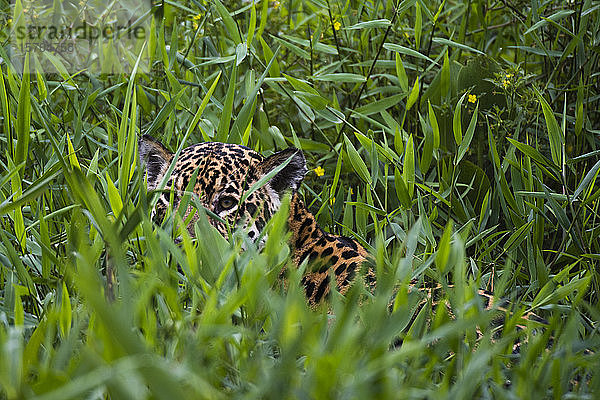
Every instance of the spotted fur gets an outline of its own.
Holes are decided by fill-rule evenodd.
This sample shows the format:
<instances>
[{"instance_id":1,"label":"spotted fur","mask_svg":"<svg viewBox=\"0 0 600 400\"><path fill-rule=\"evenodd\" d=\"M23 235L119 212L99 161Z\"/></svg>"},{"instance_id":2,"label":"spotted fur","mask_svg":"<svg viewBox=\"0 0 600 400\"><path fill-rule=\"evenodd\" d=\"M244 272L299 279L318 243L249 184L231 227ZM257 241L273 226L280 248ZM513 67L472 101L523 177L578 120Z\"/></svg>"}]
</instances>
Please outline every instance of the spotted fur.
<instances>
[{"instance_id":1,"label":"spotted fur","mask_svg":"<svg viewBox=\"0 0 600 400\"><path fill-rule=\"evenodd\" d=\"M318 226L315 218L301 201L297 191L307 171L305 159L301 151L292 147L266 157L244 146L214 142L205 142L182 149L165 188L173 188L174 210L178 207L182 195L197 170L197 177L193 190L203 206L224 220L211 219L211 223L223 236L228 237L228 227L242 226L252 240L256 240L269 219L279 208L281 197L287 190L292 192L288 222L291 234L291 244L294 262L299 266L307 259L307 272L302 280L309 302L313 305L319 304L331 291L331 277L335 278L335 285L343 295L360 274L361 267L367 256L367 252L357 241L347 237L333 235L326 232ZM159 142L149 136L143 136L138 143L140 161L145 164L148 190L157 189L175 156ZM153 219L158 222L162 221L169 206L170 190L161 193L153 213ZM253 184L288 160L290 162L271 178L269 182L249 195L244 202L240 201L243 195ZM194 232L193 226L198 216L194 215L188 229L193 236ZM374 283L374 274L371 270L367 274L367 282ZM195 211L189 206L185 213L186 218Z\"/></svg>"},{"instance_id":2,"label":"spotted fur","mask_svg":"<svg viewBox=\"0 0 600 400\"><path fill-rule=\"evenodd\" d=\"M360 273L362 265L367 258L367 252L357 241L347 237L334 235L326 232L318 226L314 217L306 208L295 192L290 205L290 215L288 219L288 224L292 234L292 247L294 251L293 256L294 261L298 266L307 260L311 272L307 273L302 280L308 297L314 305L330 293L330 276L334 275L338 289L343 295L352 284ZM374 282L374 273L370 268L366 275L367 282L372 286Z\"/></svg>"}]
</instances>

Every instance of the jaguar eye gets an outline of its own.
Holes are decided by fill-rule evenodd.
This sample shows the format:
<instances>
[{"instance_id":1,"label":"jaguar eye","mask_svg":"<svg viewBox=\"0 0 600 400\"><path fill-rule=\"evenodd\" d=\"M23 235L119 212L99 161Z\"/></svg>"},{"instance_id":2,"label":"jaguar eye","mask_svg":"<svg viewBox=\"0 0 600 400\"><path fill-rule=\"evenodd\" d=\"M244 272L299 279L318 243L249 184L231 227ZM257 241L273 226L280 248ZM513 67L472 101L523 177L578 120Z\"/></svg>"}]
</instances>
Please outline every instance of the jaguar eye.
<instances>
[{"instance_id":1,"label":"jaguar eye","mask_svg":"<svg viewBox=\"0 0 600 400\"><path fill-rule=\"evenodd\" d=\"M231 197L224 197L220 199L218 204L220 210L228 210L230 209L237 203L235 199Z\"/></svg>"}]
</instances>

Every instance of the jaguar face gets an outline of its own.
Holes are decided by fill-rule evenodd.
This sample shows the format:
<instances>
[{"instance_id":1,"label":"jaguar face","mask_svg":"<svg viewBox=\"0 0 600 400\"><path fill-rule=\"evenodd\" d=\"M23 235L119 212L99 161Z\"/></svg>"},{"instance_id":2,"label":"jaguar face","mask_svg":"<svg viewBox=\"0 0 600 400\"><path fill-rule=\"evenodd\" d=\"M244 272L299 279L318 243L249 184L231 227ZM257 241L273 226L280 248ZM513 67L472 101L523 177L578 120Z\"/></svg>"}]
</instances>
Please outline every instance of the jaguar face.
<instances>
[{"instance_id":1,"label":"jaguar face","mask_svg":"<svg viewBox=\"0 0 600 400\"><path fill-rule=\"evenodd\" d=\"M211 218L210 222L225 238L231 230L241 225L251 239L256 240L269 219L279 209L281 196L287 191L297 191L307 171L305 159L301 151L294 148L289 148L266 157L244 146L215 142L206 142L190 146L182 150L174 165L173 170L165 188L173 188L174 197L173 208L177 208L183 195L196 173L196 179L191 191L197 196L203 207L215 214L222 220ZM145 168L148 191L157 189L175 155L159 142L146 135L140 139L138 146L140 159ZM158 222L162 221L169 205L170 192L162 192L153 212L153 219ZM198 217L194 214L187 230L194 236L194 223ZM190 205L184 213L184 219L196 211ZM257 188L256 183L267 176L271 177L263 185ZM275 172L282 164L286 165Z\"/></svg>"}]
</instances>

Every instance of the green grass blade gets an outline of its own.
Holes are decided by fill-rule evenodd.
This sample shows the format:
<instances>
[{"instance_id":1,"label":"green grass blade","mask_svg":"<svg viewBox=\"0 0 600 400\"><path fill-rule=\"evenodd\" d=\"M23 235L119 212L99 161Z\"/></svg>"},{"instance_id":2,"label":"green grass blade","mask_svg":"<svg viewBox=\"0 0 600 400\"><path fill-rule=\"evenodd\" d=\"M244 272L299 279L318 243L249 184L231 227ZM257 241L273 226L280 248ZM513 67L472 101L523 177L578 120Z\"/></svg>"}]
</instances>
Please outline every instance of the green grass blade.
<instances>
[{"instance_id":1,"label":"green grass blade","mask_svg":"<svg viewBox=\"0 0 600 400\"><path fill-rule=\"evenodd\" d=\"M231 74L229 79L229 83L224 105L219 122L218 128L216 137L217 141L223 142L227 140L230 131L230 127L232 116L234 98L237 79L237 65L234 65L231 70Z\"/></svg>"},{"instance_id":2,"label":"green grass blade","mask_svg":"<svg viewBox=\"0 0 600 400\"><path fill-rule=\"evenodd\" d=\"M461 145L463 139L462 130L462 118L461 114L462 110L462 105L464 98L468 95L465 93L459 100L454 110L453 123L453 131L456 144L459 146Z\"/></svg>"},{"instance_id":3,"label":"green grass blade","mask_svg":"<svg viewBox=\"0 0 600 400\"><path fill-rule=\"evenodd\" d=\"M222 3L218 0L213 0L215 7L217 11L221 17L225 26L226 31L233 41L238 45L242 43L242 39L238 30L235 22L230 13Z\"/></svg>"},{"instance_id":4,"label":"green grass blade","mask_svg":"<svg viewBox=\"0 0 600 400\"><path fill-rule=\"evenodd\" d=\"M415 176L415 161L413 140L413 136L410 135L406 145L406 149L404 157L403 176L404 181L408 190L408 195L412 200L414 192Z\"/></svg>"},{"instance_id":5,"label":"green grass blade","mask_svg":"<svg viewBox=\"0 0 600 400\"><path fill-rule=\"evenodd\" d=\"M344 135L345 148L351 164L354 170L365 183L370 184L372 181L371 175L366 165L353 145L348 138Z\"/></svg>"},{"instance_id":6,"label":"green grass blade","mask_svg":"<svg viewBox=\"0 0 600 400\"><path fill-rule=\"evenodd\" d=\"M545 120L549 139L552 160L557 167L561 168L563 161L563 155L562 151L564 143L564 137L562 131L561 131L551 108L544 98L538 93L539 101L541 105Z\"/></svg>"},{"instance_id":7,"label":"green grass blade","mask_svg":"<svg viewBox=\"0 0 600 400\"><path fill-rule=\"evenodd\" d=\"M17 144L15 154L14 162L17 166L27 159L29 148L30 132L31 110L30 76L29 69L29 53L25 58L24 68L19 95L19 100L17 108L16 130Z\"/></svg>"},{"instance_id":8,"label":"green grass blade","mask_svg":"<svg viewBox=\"0 0 600 400\"><path fill-rule=\"evenodd\" d=\"M474 136L475 130L477 124L479 104L477 104L472 116L468 127L464 137L460 144L458 148L457 153L455 160L455 165L459 164L459 163L469 149L469 147Z\"/></svg>"}]
</instances>

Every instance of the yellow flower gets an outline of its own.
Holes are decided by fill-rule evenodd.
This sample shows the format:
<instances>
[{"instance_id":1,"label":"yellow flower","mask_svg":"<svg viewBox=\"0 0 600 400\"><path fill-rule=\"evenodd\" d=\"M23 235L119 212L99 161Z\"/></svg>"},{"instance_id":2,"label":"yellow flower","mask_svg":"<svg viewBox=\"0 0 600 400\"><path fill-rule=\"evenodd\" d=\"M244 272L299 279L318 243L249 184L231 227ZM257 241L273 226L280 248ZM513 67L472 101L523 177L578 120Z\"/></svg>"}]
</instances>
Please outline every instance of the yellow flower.
<instances>
[{"instance_id":1,"label":"yellow flower","mask_svg":"<svg viewBox=\"0 0 600 400\"><path fill-rule=\"evenodd\" d=\"M199 20L203 17L202 13L199 13L192 18L195 20Z\"/></svg>"},{"instance_id":2,"label":"yellow flower","mask_svg":"<svg viewBox=\"0 0 600 400\"><path fill-rule=\"evenodd\" d=\"M279 9L280 3L279 1L278 1L274 1L273 6L273 8L277 9L278 7Z\"/></svg>"},{"instance_id":3,"label":"yellow flower","mask_svg":"<svg viewBox=\"0 0 600 400\"><path fill-rule=\"evenodd\" d=\"M330 205L331 205L333 206L335 202L335 197L333 197L329 199L329 201Z\"/></svg>"},{"instance_id":4,"label":"yellow flower","mask_svg":"<svg viewBox=\"0 0 600 400\"><path fill-rule=\"evenodd\" d=\"M319 177L320 177L324 175L325 171L321 166L318 166L318 167L314 169L315 174Z\"/></svg>"},{"instance_id":5,"label":"yellow flower","mask_svg":"<svg viewBox=\"0 0 600 400\"><path fill-rule=\"evenodd\" d=\"M352 188L349 188L349 191L350 195L353 195L354 193Z\"/></svg>"},{"instance_id":6,"label":"yellow flower","mask_svg":"<svg viewBox=\"0 0 600 400\"><path fill-rule=\"evenodd\" d=\"M334 28L336 31L340 30L341 26L341 23L338 21L337 20L334 24Z\"/></svg>"},{"instance_id":7,"label":"yellow flower","mask_svg":"<svg viewBox=\"0 0 600 400\"><path fill-rule=\"evenodd\" d=\"M468 98L468 102L472 103L476 103L477 99L477 96L474 94L469 94Z\"/></svg>"},{"instance_id":8,"label":"yellow flower","mask_svg":"<svg viewBox=\"0 0 600 400\"><path fill-rule=\"evenodd\" d=\"M502 84L505 89L508 88L509 84L510 86L510 81L506 79L505 78L502 82Z\"/></svg>"}]
</instances>

